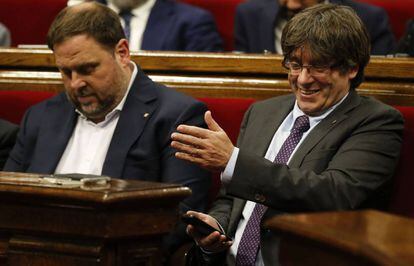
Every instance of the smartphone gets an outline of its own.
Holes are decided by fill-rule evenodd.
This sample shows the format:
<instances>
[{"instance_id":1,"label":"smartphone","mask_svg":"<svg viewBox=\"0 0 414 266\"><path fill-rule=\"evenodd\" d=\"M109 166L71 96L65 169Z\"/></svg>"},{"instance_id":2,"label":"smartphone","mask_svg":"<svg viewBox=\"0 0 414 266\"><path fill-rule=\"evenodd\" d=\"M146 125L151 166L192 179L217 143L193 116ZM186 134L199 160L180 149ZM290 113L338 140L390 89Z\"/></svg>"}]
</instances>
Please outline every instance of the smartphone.
<instances>
[{"instance_id":1,"label":"smartphone","mask_svg":"<svg viewBox=\"0 0 414 266\"><path fill-rule=\"evenodd\" d=\"M199 233L206 236L212 233L213 232L217 231L222 235L226 236L226 237L228 241L232 240L231 238L226 235L219 229L217 229L211 226L203 221L192 215L187 214L183 214L181 218L184 223L193 225Z\"/></svg>"}]
</instances>

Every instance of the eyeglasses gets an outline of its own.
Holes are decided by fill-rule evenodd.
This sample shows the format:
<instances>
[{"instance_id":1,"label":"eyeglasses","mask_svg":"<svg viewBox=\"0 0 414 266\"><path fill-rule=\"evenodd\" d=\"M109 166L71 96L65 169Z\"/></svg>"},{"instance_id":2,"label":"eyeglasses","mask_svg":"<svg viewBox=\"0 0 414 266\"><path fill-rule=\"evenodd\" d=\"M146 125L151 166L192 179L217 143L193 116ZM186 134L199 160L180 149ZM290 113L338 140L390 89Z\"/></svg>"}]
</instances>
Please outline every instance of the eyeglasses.
<instances>
[{"instance_id":1,"label":"eyeglasses","mask_svg":"<svg viewBox=\"0 0 414 266\"><path fill-rule=\"evenodd\" d=\"M300 75L304 67L305 68L306 68L308 72L311 76L318 77L322 77L327 75L330 74L331 70L334 65L302 65L296 62L292 62L286 61L284 62L283 63L283 67L289 70L290 74L293 75Z\"/></svg>"}]
</instances>

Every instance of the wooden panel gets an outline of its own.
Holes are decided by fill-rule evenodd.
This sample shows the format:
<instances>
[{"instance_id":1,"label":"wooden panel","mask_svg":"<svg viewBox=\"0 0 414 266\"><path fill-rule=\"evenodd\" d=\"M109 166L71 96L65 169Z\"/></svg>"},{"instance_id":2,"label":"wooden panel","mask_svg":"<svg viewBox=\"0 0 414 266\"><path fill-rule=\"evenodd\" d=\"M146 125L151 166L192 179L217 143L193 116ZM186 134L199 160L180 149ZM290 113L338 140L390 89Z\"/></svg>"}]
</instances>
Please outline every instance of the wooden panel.
<instances>
[{"instance_id":1,"label":"wooden panel","mask_svg":"<svg viewBox=\"0 0 414 266\"><path fill-rule=\"evenodd\" d=\"M172 230L178 219L178 203L191 193L189 189L178 185L130 180L113 179L107 184L95 187L58 185L44 181L42 175L4 172L0 172L0 265L59 265L63 266L78 265L162 265L162 238Z\"/></svg>"},{"instance_id":2,"label":"wooden panel","mask_svg":"<svg viewBox=\"0 0 414 266\"><path fill-rule=\"evenodd\" d=\"M414 265L414 220L372 210L351 211L286 215L277 216L265 222L265 227L269 228L282 237L280 255L282 265L343 265Z\"/></svg>"},{"instance_id":3,"label":"wooden panel","mask_svg":"<svg viewBox=\"0 0 414 266\"><path fill-rule=\"evenodd\" d=\"M216 53L157 52L145 52L133 53L132 58L153 80L164 84L195 97L224 97L265 99L291 92L287 79L287 74L281 65L282 57L277 55L254 54ZM63 91L63 86L59 74L55 68L53 54L50 50L10 49L0 49L0 90L30 90ZM362 95L373 96L391 105L414 105L414 59L408 58L395 58L373 57L366 70L366 80L358 90Z\"/></svg>"}]
</instances>

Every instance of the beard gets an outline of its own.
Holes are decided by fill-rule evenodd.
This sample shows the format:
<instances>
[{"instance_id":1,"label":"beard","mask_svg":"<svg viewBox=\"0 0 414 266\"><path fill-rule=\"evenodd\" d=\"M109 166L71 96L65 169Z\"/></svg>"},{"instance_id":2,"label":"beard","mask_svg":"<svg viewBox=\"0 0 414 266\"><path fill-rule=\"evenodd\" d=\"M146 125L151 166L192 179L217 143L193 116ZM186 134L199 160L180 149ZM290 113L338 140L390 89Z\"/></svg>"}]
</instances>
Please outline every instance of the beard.
<instances>
[{"instance_id":1,"label":"beard","mask_svg":"<svg viewBox=\"0 0 414 266\"><path fill-rule=\"evenodd\" d=\"M118 8L121 10L130 10L135 8L145 3L148 0L112 0L113 4Z\"/></svg>"},{"instance_id":2,"label":"beard","mask_svg":"<svg viewBox=\"0 0 414 266\"><path fill-rule=\"evenodd\" d=\"M115 107L116 101L116 97L112 95L105 98L106 99L101 99L98 95L92 92L88 87L80 88L77 93L73 94L66 92L68 98L79 112L83 114L86 117L91 120L100 119L104 119L107 114ZM84 102L82 103L78 98L87 97L94 98L94 101Z\"/></svg>"}]
</instances>

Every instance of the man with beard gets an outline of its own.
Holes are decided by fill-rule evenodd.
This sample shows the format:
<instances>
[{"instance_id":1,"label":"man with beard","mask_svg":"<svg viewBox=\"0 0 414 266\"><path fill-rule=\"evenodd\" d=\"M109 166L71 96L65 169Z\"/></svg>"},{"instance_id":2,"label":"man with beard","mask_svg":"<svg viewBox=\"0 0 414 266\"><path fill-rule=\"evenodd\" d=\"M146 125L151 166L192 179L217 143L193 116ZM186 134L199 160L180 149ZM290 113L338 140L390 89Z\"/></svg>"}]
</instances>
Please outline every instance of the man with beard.
<instances>
[{"instance_id":1,"label":"man with beard","mask_svg":"<svg viewBox=\"0 0 414 266\"><path fill-rule=\"evenodd\" d=\"M371 53L374 55L384 55L393 52L396 45L395 38L391 30L387 14L382 8L350 0L251 0L240 4L237 8L235 22L235 50L250 53L259 53L268 52L282 54L281 44L280 43L282 30L285 24L297 13L305 8L321 3L329 3L348 6L354 9L367 28L370 35L371 43ZM346 27L345 24L340 27Z\"/></svg>"},{"instance_id":2,"label":"man with beard","mask_svg":"<svg viewBox=\"0 0 414 266\"><path fill-rule=\"evenodd\" d=\"M217 30L213 16L206 10L173 0L95 0L98 2L107 5L119 15L132 51L141 50L158 50L181 51L194 51L215 52L223 50L222 40Z\"/></svg>"},{"instance_id":3,"label":"man with beard","mask_svg":"<svg viewBox=\"0 0 414 266\"><path fill-rule=\"evenodd\" d=\"M175 158L174 151L170 146L170 135L180 123L186 123L204 127L203 114L206 109L205 105L192 98L154 82L144 74L130 58L128 44L117 14L104 5L91 2L65 8L57 15L48 33L48 47L54 51L56 64L62 76L65 92L30 108L25 114L17 141L3 170L9 171L54 174L76 173L85 174L105 175L116 178L175 183L190 187L194 193L180 204L180 211L184 212L190 209L204 210L207 203L210 178L208 172L194 165ZM171 251L188 239L185 233L185 225L179 225L176 229L165 241L165 248Z\"/></svg>"},{"instance_id":4,"label":"man with beard","mask_svg":"<svg viewBox=\"0 0 414 266\"><path fill-rule=\"evenodd\" d=\"M320 4L306 9L294 16L286 25L282 33L283 65L288 71L288 79L293 93L253 104L244 116L236 148L226 134L213 119L210 112L206 112L205 119L209 129L180 124L177 132L173 133L171 145L178 150L176 157L195 163L208 169L222 172L221 179L223 186L208 215L198 212L189 212L218 230L205 236L194 226L188 225L187 230L197 243L190 258L203 261L205 265L278 265L278 250L279 238L273 233L261 227L261 222L270 216L287 213L386 207L392 180L399 156L402 139L403 121L401 114L391 107L372 98L359 96L355 90L363 80L364 70L370 58L368 33L362 22L350 7L327 4ZM219 225L232 240L219 233Z\"/></svg>"}]
</instances>

